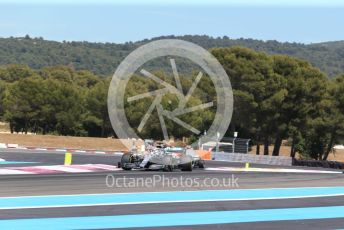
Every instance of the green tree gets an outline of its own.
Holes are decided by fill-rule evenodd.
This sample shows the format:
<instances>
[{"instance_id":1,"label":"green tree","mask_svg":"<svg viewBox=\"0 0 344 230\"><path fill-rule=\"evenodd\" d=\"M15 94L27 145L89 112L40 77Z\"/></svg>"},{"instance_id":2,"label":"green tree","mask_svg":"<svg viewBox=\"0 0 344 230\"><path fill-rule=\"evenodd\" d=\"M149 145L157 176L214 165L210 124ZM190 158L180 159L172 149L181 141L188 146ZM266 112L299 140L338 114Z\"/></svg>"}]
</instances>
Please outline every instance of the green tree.
<instances>
[{"instance_id":1,"label":"green tree","mask_svg":"<svg viewBox=\"0 0 344 230\"><path fill-rule=\"evenodd\" d=\"M103 137L107 136L112 133L112 129L111 124L109 118L107 106L107 96L109 84L109 80L108 79L99 82L87 92L85 105L86 111L84 125L88 131L88 136L99 136Z\"/></svg>"},{"instance_id":2,"label":"green tree","mask_svg":"<svg viewBox=\"0 0 344 230\"><path fill-rule=\"evenodd\" d=\"M27 66L26 65L10 64L12 65L8 65L3 68L0 68L0 80L2 80L6 82L15 82L21 79L29 77L34 75L35 73L34 71Z\"/></svg>"},{"instance_id":3,"label":"green tree","mask_svg":"<svg viewBox=\"0 0 344 230\"><path fill-rule=\"evenodd\" d=\"M268 154L269 143L275 132L277 121L280 115L279 110L286 94L285 85L285 78L273 72L273 62L272 58L265 54L255 52L246 48L238 47L223 48L211 50L212 52L225 69L230 79L232 85L234 97L234 110L231 125L232 131L236 130L247 135L253 136L254 140L257 145L257 150L256 154L259 154L261 141L264 143L264 154Z\"/></svg>"},{"instance_id":4,"label":"green tree","mask_svg":"<svg viewBox=\"0 0 344 230\"><path fill-rule=\"evenodd\" d=\"M325 74L313 67L307 62L286 56L279 55L274 57L274 72L284 77L286 81L286 87L287 93L280 108L280 115L276 125L277 129L274 146L273 155L278 156L282 140L288 137L292 138L291 156L295 157L295 145L297 145L300 140L301 131L308 129L308 123L312 120L317 119L319 114L319 109L327 92L327 78Z\"/></svg>"},{"instance_id":5,"label":"green tree","mask_svg":"<svg viewBox=\"0 0 344 230\"><path fill-rule=\"evenodd\" d=\"M42 82L39 78L35 77L31 77L29 78L22 78L16 82L11 85L6 93L4 101L4 105L5 111L4 117L10 124L11 132L16 131L16 132L21 131L27 133L32 125L36 126L36 122L43 103L43 97L42 90L41 86Z\"/></svg>"},{"instance_id":6,"label":"green tree","mask_svg":"<svg viewBox=\"0 0 344 230\"><path fill-rule=\"evenodd\" d=\"M4 113L4 102L5 94L6 86L5 82L4 82L0 80L0 120L2 120Z\"/></svg>"}]
</instances>

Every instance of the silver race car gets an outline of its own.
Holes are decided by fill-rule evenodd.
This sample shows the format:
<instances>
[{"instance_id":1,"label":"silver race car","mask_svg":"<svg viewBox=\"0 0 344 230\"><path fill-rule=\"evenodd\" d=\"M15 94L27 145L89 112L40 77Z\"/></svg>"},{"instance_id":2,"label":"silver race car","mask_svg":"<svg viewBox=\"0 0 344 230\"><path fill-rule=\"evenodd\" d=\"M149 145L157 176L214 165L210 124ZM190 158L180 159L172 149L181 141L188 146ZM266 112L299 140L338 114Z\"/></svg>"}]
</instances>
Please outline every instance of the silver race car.
<instances>
[{"instance_id":1,"label":"silver race car","mask_svg":"<svg viewBox=\"0 0 344 230\"><path fill-rule=\"evenodd\" d=\"M146 151L141 153L134 150L129 153L122 155L121 162L118 163L118 166L125 170L137 169L150 170L162 170L171 172L176 169L179 169L183 171L192 171L193 168L204 168L204 161L196 153L193 149L189 148L170 147L160 146L148 147Z\"/></svg>"}]
</instances>

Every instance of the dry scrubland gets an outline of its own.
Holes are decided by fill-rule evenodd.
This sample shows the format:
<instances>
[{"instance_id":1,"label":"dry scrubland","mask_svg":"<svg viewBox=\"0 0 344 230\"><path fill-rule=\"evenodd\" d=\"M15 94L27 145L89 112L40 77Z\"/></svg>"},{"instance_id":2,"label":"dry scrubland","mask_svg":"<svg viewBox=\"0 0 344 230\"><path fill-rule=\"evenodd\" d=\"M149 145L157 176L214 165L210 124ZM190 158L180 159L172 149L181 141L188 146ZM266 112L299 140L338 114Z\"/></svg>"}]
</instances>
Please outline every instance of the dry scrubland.
<instances>
[{"instance_id":1,"label":"dry scrubland","mask_svg":"<svg viewBox=\"0 0 344 230\"><path fill-rule=\"evenodd\" d=\"M60 136L46 135L28 135L18 134L0 133L0 143L10 143L19 144L20 146L31 147L49 147L56 148L87 149L100 150L121 151L125 151L128 149L118 139L106 138L81 137Z\"/></svg>"},{"instance_id":2,"label":"dry scrubland","mask_svg":"<svg viewBox=\"0 0 344 230\"><path fill-rule=\"evenodd\" d=\"M336 154L330 153L328 160L333 161L337 161L344 162L344 150L338 150L334 153ZM280 153L281 156L290 156L290 146L281 146ZM251 152L249 153L254 154L255 154L256 148L257 147L253 146ZM269 155L272 155L273 147L274 146L270 146L269 149ZM260 147L261 154L263 154L264 147L262 144ZM298 154L296 157L298 158Z\"/></svg>"},{"instance_id":3,"label":"dry scrubland","mask_svg":"<svg viewBox=\"0 0 344 230\"><path fill-rule=\"evenodd\" d=\"M28 135L18 134L0 133L0 143L10 143L19 144L20 146L33 147L47 147L56 148L89 149L98 150L121 151L125 151L129 150L117 139L107 138L80 137L61 136L45 135ZM333 154L331 153L328 160L332 160L344 162L344 150L340 150ZM280 155L283 156L289 156L290 152L290 146L281 146ZM255 155L255 146L253 146L250 153ZM269 150L269 154L272 155L273 146L270 146ZM261 146L261 155L263 151L263 146Z\"/></svg>"}]
</instances>

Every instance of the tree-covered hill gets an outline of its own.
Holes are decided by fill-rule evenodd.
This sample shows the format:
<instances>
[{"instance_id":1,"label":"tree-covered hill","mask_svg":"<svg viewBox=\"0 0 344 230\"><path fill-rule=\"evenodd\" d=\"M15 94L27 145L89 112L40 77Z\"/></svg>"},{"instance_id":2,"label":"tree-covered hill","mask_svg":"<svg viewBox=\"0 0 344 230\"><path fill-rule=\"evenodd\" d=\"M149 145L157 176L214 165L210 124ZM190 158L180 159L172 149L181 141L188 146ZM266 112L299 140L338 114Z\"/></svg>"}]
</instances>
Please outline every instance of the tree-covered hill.
<instances>
[{"instance_id":1,"label":"tree-covered hill","mask_svg":"<svg viewBox=\"0 0 344 230\"><path fill-rule=\"evenodd\" d=\"M256 153L261 154L259 146L264 145L263 153L268 155L270 143L274 145L273 155L278 155L283 140L287 140L291 147L291 157L298 153L303 157L326 160L334 144L344 141L344 74L330 80L326 74L305 61L285 55L272 55L237 46L236 47L211 49L212 53L222 65L228 76L233 89L234 102L232 119L226 135L231 137L234 131L238 132L240 137L250 138L252 144L257 145ZM76 70L67 66L46 67L36 70L24 65L12 64L0 66L0 121L7 121L12 132L30 132L48 134L109 137L114 135L109 119L107 104L107 96L111 77L101 77L85 70ZM150 107L156 100L155 96L129 101L129 98L162 89L156 81L138 74L131 77L125 87L124 102L124 110L130 126L137 130L137 134L144 138L162 139L163 135L157 108L152 111L143 130L139 131L140 125ZM217 94L210 78L205 75L198 82L187 102L186 106L192 112L178 115L179 120L199 130L208 130L215 116L218 103ZM197 134L186 129L177 122L167 117L165 123L168 134L180 140L185 137L195 140ZM162 109L166 111L176 111L180 102L177 94L171 91L158 99ZM179 75L183 94L189 91L197 77L192 73ZM154 75L173 85L175 80L172 74L159 70ZM214 107L197 110L191 109L214 101Z\"/></svg>"},{"instance_id":2,"label":"tree-covered hill","mask_svg":"<svg viewBox=\"0 0 344 230\"><path fill-rule=\"evenodd\" d=\"M89 70L100 75L111 75L124 57L131 51L137 47L152 40L164 38L178 38L196 43L207 49L218 47L241 46L247 47L257 51L263 51L272 54L285 54L307 60L320 69L325 72L331 77L338 75L344 72L344 41L331 42L305 45L298 43L282 43L275 41L264 41L249 39L231 39L227 37L218 38L214 38L207 36L195 36L187 35L185 36L170 36L160 37L149 40L148 39L137 42L128 42L123 44L107 43L75 42L59 42L43 40L43 38L31 38L28 36L20 38L0 38L0 65L9 64L26 64L35 69L39 69L46 66L67 65L79 70ZM161 63L155 63L157 68L162 68Z\"/></svg>"}]
</instances>

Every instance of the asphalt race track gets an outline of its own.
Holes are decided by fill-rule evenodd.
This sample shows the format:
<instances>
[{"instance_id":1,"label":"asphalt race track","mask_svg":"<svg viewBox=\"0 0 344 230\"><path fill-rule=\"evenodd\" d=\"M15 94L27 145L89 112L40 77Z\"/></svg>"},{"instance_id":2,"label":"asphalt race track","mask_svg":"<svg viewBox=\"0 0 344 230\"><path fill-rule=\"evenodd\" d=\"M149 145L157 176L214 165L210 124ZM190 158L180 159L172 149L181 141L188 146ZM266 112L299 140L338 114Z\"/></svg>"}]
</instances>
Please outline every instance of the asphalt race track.
<instances>
[{"instance_id":1,"label":"asphalt race track","mask_svg":"<svg viewBox=\"0 0 344 230\"><path fill-rule=\"evenodd\" d=\"M56 152L2 149L0 153L0 175L1 186L0 193L0 229L119 229L123 228L140 229L290 229L337 229L344 228L344 174L340 171L315 168L283 167L287 171L281 172L281 167L257 165L251 165L252 170L243 170L244 165L240 163L218 162L207 162L207 170L197 169L192 172L183 172L123 171L115 167L121 156L114 155L73 153L73 167L63 167L64 152ZM19 171L16 175L10 174Z\"/></svg>"}]
</instances>

